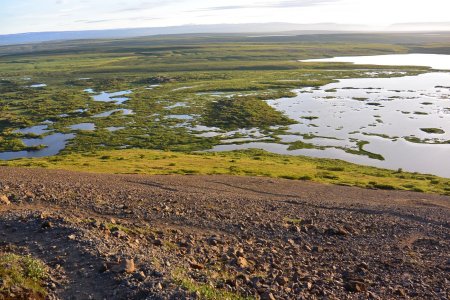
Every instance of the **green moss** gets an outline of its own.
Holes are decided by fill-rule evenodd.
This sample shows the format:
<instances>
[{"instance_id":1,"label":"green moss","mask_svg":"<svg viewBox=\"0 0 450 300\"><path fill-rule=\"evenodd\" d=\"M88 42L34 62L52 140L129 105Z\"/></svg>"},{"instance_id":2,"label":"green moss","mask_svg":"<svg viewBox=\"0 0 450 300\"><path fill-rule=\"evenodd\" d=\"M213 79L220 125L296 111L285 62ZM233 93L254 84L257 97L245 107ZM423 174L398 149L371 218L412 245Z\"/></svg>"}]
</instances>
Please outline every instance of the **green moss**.
<instances>
[{"instance_id":1,"label":"green moss","mask_svg":"<svg viewBox=\"0 0 450 300\"><path fill-rule=\"evenodd\" d=\"M251 297L247 297L220 289L214 287L208 284L200 283L194 281L186 275L186 271L179 269L172 273L172 276L174 281L184 289L190 292L195 293L199 296L200 299L209 300L219 300L223 299L232 300L251 300L255 298Z\"/></svg>"},{"instance_id":2,"label":"green moss","mask_svg":"<svg viewBox=\"0 0 450 300\"><path fill-rule=\"evenodd\" d=\"M227 174L251 176L260 176L304 180L310 180L323 183L346 184L353 186L364 186L378 184L385 184L393 186L400 190L405 189L404 184L411 184L427 192L446 194L450 181L440 177L405 172L399 173L395 170L387 170L371 167L357 165L337 160L312 158L301 156L288 156L269 153L261 150L250 150L219 153L178 153L162 151L133 149L135 150L115 150L101 151L87 155L81 154L70 154L57 156L58 159L52 158L41 158L23 159L1 162L0 166L39 167L77 171L101 173L119 173L123 174L136 173L139 168L139 173L152 175L157 174ZM102 157L106 155L111 157L108 161L122 160L116 164L106 163ZM141 159L143 154L146 159Z\"/></svg>"},{"instance_id":3,"label":"green moss","mask_svg":"<svg viewBox=\"0 0 450 300\"><path fill-rule=\"evenodd\" d=\"M0 253L0 298L4 297L8 298L13 289L15 295L21 297L29 297L39 299L44 299L47 293L43 286L43 282L48 276L48 269L43 262L40 261L29 256L22 256L10 253Z\"/></svg>"},{"instance_id":4,"label":"green moss","mask_svg":"<svg viewBox=\"0 0 450 300\"><path fill-rule=\"evenodd\" d=\"M388 184L379 184L375 183L374 185L373 183L373 187L377 189L388 190L395 190L396 188L395 186Z\"/></svg>"},{"instance_id":5,"label":"green moss","mask_svg":"<svg viewBox=\"0 0 450 300\"><path fill-rule=\"evenodd\" d=\"M319 119L319 117L315 116L303 116L300 118L312 121L313 120Z\"/></svg>"},{"instance_id":6,"label":"green moss","mask_svg":"<svg viewBox=\"0 0 450 300\"><path fill-rule=\"evenodd\" d=\"M421 128L420 130L427 133L432 134L445 134L445 131L439 128Z\"/></svg>"},{"instance_id":7,"label":"green moss","mask_svg":"<svg viewBox=\"0 0 450 300\"><path fill-rule=\"evenodd\" d=\"M289 151L304 149L319 149L323 148L310 143L306 143L302 141L298 141L291 143L288 148Z\"/></svg>"},{"instance_id":8,"label":"green moss","mask_svg":"<svg viewBox=\"0 0 450 300\"><path fill-rule=\"evenodd\" d=\"M274 109L265 102L258 99L246 97L240 97L242 98L230 99L221 99L216 102L211 103L206 111L203 123L208 126L217 127L224 129L252 128L255 127L266 127L278 125L287 125L296 123Z\"/></svg>"},{"instance_id":9,"label":"green moss","mask_svg":"<svg viewBox=\"0 0 450 300\"><path fill-rule=\"evenodd\" d=\"M357 142L358 150L343 148L344 151L351 154L368 156L369 158L374 159L381 160L385 160L383 156L379 154L374 153L364 150L364 146L370 143L366 141L359 141Z\"/></svg>"}]
</instances>

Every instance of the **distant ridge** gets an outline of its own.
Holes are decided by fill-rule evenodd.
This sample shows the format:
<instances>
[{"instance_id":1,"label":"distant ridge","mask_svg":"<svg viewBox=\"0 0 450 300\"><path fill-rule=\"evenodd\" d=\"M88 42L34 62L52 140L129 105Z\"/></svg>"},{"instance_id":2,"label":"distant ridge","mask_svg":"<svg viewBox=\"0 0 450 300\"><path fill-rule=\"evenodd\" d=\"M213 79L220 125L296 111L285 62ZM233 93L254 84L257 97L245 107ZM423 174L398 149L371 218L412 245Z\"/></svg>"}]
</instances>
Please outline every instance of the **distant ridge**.
<instances>
[{"instance_id":1,"label":"distant ridge","mask_svg":"<svg viewBox=\"0 0 450 300\"><path fill-rule=\"evenodd\" d=\"M260 34L264 35L277 34L285 34L289 35L302 34L366 32L401 31L434 31L432 30L450 31L450 22L448 23L419 23L395 24L385 28L376 28L364 25L327 23L309 24L275 23L226 24L198 25L190 25L163 27L136 28L76 31L35 32L4 35L0 35L0 45L7 45L37 43L56 41L87 39L103 39L126 38L146 36L177 34L203 34L207 33L228 34Z\"/></svg>"},{"instance_id":2,"label":"distant ridge","mask_svg":"<svg viewBox=\"0 0 450 300\"><path fill-rule=\"evenodd\" d=\"M341 25L329 23L313 24L268 23L252 23L250 24L224 24L202 25L191 25L164 27L134 28L78 31L44 32L38 32L24 33L5 35L0 35L0 45L6 45L55 41L83 39L96 39L125 38L157 35L180 34L220 33L224 34L227 33L234 34L241 33L258 33L260 34L265 33L269 34L278 33L283 33L295 31L299 31L315 33L322 31L331 31L335 32L348 31L357 31L365 26L345 25Z\"/></svg>"},{"instance_id":3,"label":"distant ridge","mask_svg":"<svg viewBox=\"0 0 450 300\"><path fill-rule=\"evenodd\" d=\"M450 22L431 22L429 23L404 23L394 24L390 26L389 26L388 30L393 31L450 31Z\"/></svg>"}]
</instances>

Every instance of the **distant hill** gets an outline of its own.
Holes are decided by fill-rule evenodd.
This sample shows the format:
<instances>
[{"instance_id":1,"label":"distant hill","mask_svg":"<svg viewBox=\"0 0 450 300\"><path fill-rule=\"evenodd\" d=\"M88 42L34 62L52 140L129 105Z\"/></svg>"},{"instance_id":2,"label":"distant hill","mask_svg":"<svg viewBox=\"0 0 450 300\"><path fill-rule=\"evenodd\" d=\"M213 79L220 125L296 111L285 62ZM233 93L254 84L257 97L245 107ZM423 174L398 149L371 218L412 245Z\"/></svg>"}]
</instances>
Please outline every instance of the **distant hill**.
<instances>
[{"instance_id":1,"label":"distant hill","mask_svg":"<svg viewBox=\"0 0 450 300\"><path fill-rule=\"evenodd\" d=\"M433 22L429 23L404 23L394 24L389 27L388 28L389 31L450 31L450 22Z\"/></svg>"},{"instance_id":2,"label":"distant hill","mask_svg":"<svg viewBox=\"0 0 450 300\"><path fill-rule=\"evenodd\" d=\"M199 25L189 25L166 27L136 28L99 30L77 31L43 32L36 32L5 35L0 35L0 45L9 45L71 40L90 39L105 39L126 38L161 35L182 34L248 34L249 36L260 35L295 35L343 33L392 32L408 32L415 31L419 32L430 31L450 31L450 22L434 23L414 23L396 24L386 27L372 27L365 25L325 23L311 24L271 23L227 24Z\"/></svg>"},{"instance_id":3,"label":"distant hill","mask_svg":"<svg viewBox=\"0 0 450 300\"><path fill-rule=\"evenodd\" d=\"M293 34L304 33L337 32L366 31L370 29L363 25L349 25L328 23L314 24L267 23L260 24L255 23L251 24L227 24L205 25L192 25L165 27L119 29L100 30L78 31L44 32L38 32L4 35L0 35L0 45L7 45L33 43L68 40L85 39L101 39L124 38L156 35L179 34L214 33L225 33L272 34L276 33Z\"/></svg>"}]
</instances>

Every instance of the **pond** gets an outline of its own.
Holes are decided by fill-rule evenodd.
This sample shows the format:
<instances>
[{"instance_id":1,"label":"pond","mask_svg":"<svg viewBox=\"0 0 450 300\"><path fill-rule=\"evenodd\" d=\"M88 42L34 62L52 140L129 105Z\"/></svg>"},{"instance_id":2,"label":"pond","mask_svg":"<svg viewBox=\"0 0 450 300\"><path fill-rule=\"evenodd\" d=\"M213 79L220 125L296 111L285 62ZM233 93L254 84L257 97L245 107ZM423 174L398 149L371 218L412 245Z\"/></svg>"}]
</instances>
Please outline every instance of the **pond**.
<instances>
[{"instance_id":1,"label":"pond","mask_svg":"<svg viewBox=\"0 0 450 300\"><path fill-rule=\"evenodd\" d=\"M125 129L125 127L116 127L112 126L110 127L104 128L110 132L113 132Z\"/></svg>"},{"instance_id":2,"label":"pond","mask_svg":"<svg viewBox=\"0 0 450 300\"><path fill-rule=\"evenodd\" d=\"M41 83L37 83L39 84L33 84L29 86L32 88L42 88L47 86L48 85Z\"/></svg>"},{"instance_id":3,"label":"pond","mask_svg":"<svg viewBox=\"0 0 450 300\"><path fill-rule=\"evenodd\" d=\"M84 92L91 94L93 94L92 97L94 101L105 102L113 102L117 104L122 104L127 101L130 99L128 98L123 96L131 94L132 92L131 90L127 90L115 92L107 92L103 91L99 93L97 93L92 89L85 89Z\"/></svg>"},{"instance_id":4,"label":"pond","mask_svg":"<svg viewBox=\"0 0 450 300\"><path fill-rule=\"evenodd\" d=\"M97 128L96 127L94 123L79 123L81 124L77 124L70 126L70 129L75 131L79 130L88 131L93 131Z\"/></svg>"},{"instance_id":5,"label":"pond","mask_svg":"<svg viewBox=\"0 0 450 300\"><path fill-rule=\"evenodd\" d=\"M298 97L269 100L267 103L299 123L290 126L286 135L280 136L281 140L280 144L259 142L255 143L221 145L214 147L212 151L222 151L253 148L259 148L276 153L294 155L304 155L316 157L341 159L355 163L393 169L401 168L408 171L434 174L450 178L450 104L450 73L439 73L435 72L413 76L386 78L369 78L347 79L318 88L305 88L297 91ZM358 150L360 142L364 142L363 150L382 156L382 160L371 158L363 153L353 154L348 150ZM312 144L315 149L305 149L289 150L289 144L297 141Z\"/></svg>"},{"instance_id":6,"label":"pond","mask_svg":"<svg viewBox=\"0 0 450 300\"><path fill-rule=\"evenodd\" d=\"M45 134L49 132L48 127L48 125L36 125L36 126L20 129L18 129L14 131L15 133L30 134L41 135Z\"/></svg>"},{"instance_id":7,"label":"pond","mask_svg":"<svg viewBox=\"0 0 450 300\"><path fill-rule=\"evenodd\" d=\"M375 65L398 66L422 66L429 67L440 70L450 70L450 55L432 54L418 54L412 53L410 54L398 54L386 55L343 57L339 57L319 59L302 60L302 62L347 62L357 64Z\"/></svg>"},{"instance_id":8,"label":"pond","mask_svg":"<svg viewBox=\"0 0 450 300\"><path fill-rule=\"evenodd\" d=\"M58 154L62 150L66 147L67 142L76 136L73 134L69 134L55 133L42 138L32 139L22 139L26 146L35 146L44 145L48 146L40 150L30 151L2 152L0 154L0 160L8 160L22 158L40 157L53 156Z\"/></svg>"},{"instance_id":9,"label":"pond","mask_svg":"<svg viewBox=\"0 0 450 300\"><path fill-rule=\"evenodd\" d=\"M211 151L225 151L254 148L260 148L274 153L340 159L355 163L385 168L433 174L450 178L450 96L450 72L433 72L411 76L404 76L408 73L380 69L376 71L369 70L365 73L368 78L345 79L320 87L296 89L297 97L268 100L268 104L297 122L276 138L269 131L256 128L241 129L227 132L218 128L203 126L196 123L199 115L183 114L181 109L190 106L185 102L177 102L164 108L173 110L172 114L163 116L165 120L171 120L171 124L177 122L177 127L185 127L194 135L198 137L221 139L221 144L214 147ZM17 133L28 134L47 135L41 138L23 139L26 145L45 145L49 147L37 151L5 152L0 154L0 159L10 159L24 157L38 157L55 155L65 147L66 142L82 132L70 134L53 133L47 127L50 123L45 122L40 125L16 130ZM450 69L450 55L411 54L335 58L309 61L346 61L361 64L428 66L438 70ZM131 94L131 90L98 93L91 89L86 89L95 101L122 103L129 99L125 96ZM114 109L92 116L96 118L108 117L116 113L124 115L135 114L131 109ZM95 123L83 123L70 126L73 131L85 130L90 131L96 130ZM226 97L237 96L229 93L209 92L197 94L204 95ZM126 128L118 126L104 128L112 133ZM394 76L387 78L378 78L381 76ZM148 88L157 88L156 84Z\"/></svg>"},{"instance_id":10,"label":"pond","mask_svg":"<svg viewBox=\"0 0 450 300\"><path fill-rule=\"evenodd\" d=\"M112 110L98 114L97 114L91 117L97 118L108 117L114 114L119 113L123 115L124 116L132 115L134 114L133 110L127 109L114 109L116 110Z\"/></svg>"}]
</instances>

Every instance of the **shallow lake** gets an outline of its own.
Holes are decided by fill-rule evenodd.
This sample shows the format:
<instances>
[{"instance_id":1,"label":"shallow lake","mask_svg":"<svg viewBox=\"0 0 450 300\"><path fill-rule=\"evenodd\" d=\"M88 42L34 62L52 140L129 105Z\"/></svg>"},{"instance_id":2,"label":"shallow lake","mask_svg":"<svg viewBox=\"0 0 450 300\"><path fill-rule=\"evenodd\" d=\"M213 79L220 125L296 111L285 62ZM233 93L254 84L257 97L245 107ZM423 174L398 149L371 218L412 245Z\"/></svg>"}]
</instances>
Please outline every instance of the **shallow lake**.
<instances>
[{"instance_id":1,"label":"shallow lake","mask_svg":"<svg viewBox=\"0 0 450 300\"><path fill-rule=\"evenodd\" d=\"M81 124L77 124L70 126L71 131L72 130L76 130L93 131L97 128L96 127L94 123L79 123Z\"/></svg>"},{"instance_id":2,"label":"shallow lake","mask_svg":"<svg viewBox=\"0 0 450 300\"><path fill-rule=\"evenodd\" d=\"M131 115L134 114L133 110L127 109L117 109L113 110L105 112L92 116L93 118L97 118L108 117L116 113L120 113L125 116Z\"/></svg>"},{"instance_id":3,"label":"shallow lake","mask_svg":"<svg viewBox=\"0 0 450 300\"><path fill-rule=\"evenodd\" d=\"M215 147L210 151L225 151L241 149L260 148L274 153L340 159L355 163L393 169L434 174L450 178L450 72L435 72L412 76L378 78L378 75L402 75L402 72L393 72L386 69L367 73L367 78L345 79L317 88L303 88L295 91L298 95L293 98L285 98L266 101L270 105L298 122L288 127L288 131L279 136L281 142L276 142L257 128L225 132L219 129L198 125L193 126L190 122L194 120L194 115L180 114L165 115L166 119L186 121L176 126L185 126L195 135L205 137L221 137L223 143ZM428 66L439 70L450 69L450 55L418 54L406 54L404 55L390 55L336 58L308 61L346 61L361 64ZM55 155L66 146L66 142L75 136L55 133L44 137L23 140L28 146L44 144L47 148L36 151L8 152L0 153L0 159L10 159L24 157L35 157ZM94 100L121 103L129 99L123 96L131 94L131 90L110 93L104 92L97 93L90 88L84 91L90 93ZM20 133L48 134L47 124L16 130ZM101 113L93 117L107 117L119 111L124 115L134 114L132 110L125 109L117 109ZM74 130L96 130L95 123L82 123L69 127ZM297 141L313 145L315 149L297 149L291 148ZM184 102L178 102L165 108L174 109L186 106ZM123 127L107 127L112 132L123 129ZM207 94L225 97L229 95L211 92ZM378 159L370 158L367 153L379 155ZM360 155L349 152L358 150Z\"/></svg>"},{"instance_id":4,"label":"shallow lake","mask_svg":"<svg viewBox=\"0 0 450 300\"><path fill-rule=\"evenodd\" d=\"M20 158L43 157L56 155L62 150L66 147L67 142L76 136L73 134L69 134L55 133L42 138L32 139L24 139L23 141L27 146L31 146L46 145L47 147L39 150L33 151L0 152L0 160L8 160Z\"/></svg>"},{"instance_id":5,"label":"shallow lake","mask_svg":"<svg viewBox=\"0 0 450 300\"><path fill-rule=\"evenodd\" d=\"M294 155L304 155L316 157L341 159L355 163L393 169L401 168L408 171L434 174L450 178L450 73L428 73L423 75L402 77L346 79L318 88L305 88L297 91L298 97L267 101L269 105L282 112L299 123L289 127L288 134L281 136L282 144L271 143L255 142L244 144L229 144L216 146L212 151L224 151L240 149L259 148L276 153ZM362 149L383 156L384 160L373 159L366 156L347 153L345 149L357 150L360 141L369 142ZM322 149L310 149L288 150L289 144L296 141L312 144ZM439 129L439 133L427 133L422 129ZM309 135L305 140L304 134Z\"/></svg>"},{"instance_id":6,"label":"shallow lake","mask_svg":"<svg viewBox=\"0 0 450 300\"><path fill-rule=\"evenodd\" d=\"M117 104L122 104L127 101L130 99L128 98L123 96L131 94L132 92L131 90L127 90L115 92L111 92L111 93L103 91L99 93L97 93L92 89L85 89L84 92L91 94L93 94L92 97L94 101L105 102L113 102Z\"/></svg>"},{"instance_id":7,"label":"shallow lake","mask_svg":"<svg viewBox=\"0 0 450 300\"><path fill-rule=\"evenodd\" d=\"M404 54L382 55L371 56L337 57L332 58L318 59L302 60L302 62L347 62L357 64L377 65L396 66L421 66L430 67L434 69L443 70L450 70L450 55L432 54L413 54Z\"/></svg>"},{"instance_id":8,"label":"shallow lake","mask_svg":"<svg viewBox=\"0 0 450 300\"><path fill-rule=\"evenodd\" d=\"M38 84L34 84L29 87L33 88L42 88L48 86L46 84L40 83Z\"/></svg>"},{"instance_id":9,"label":"shallow lake","mask_svg":"<svg viewBox=\"0 0 450 300\"><path fill-rule=\"evenodd\" d=\"M36 126L20 129L14 131L15 133L30 134L42 135L48 132L49 132L48 127L48 125L36 125Z\"/></svg>"}]
</instances>

